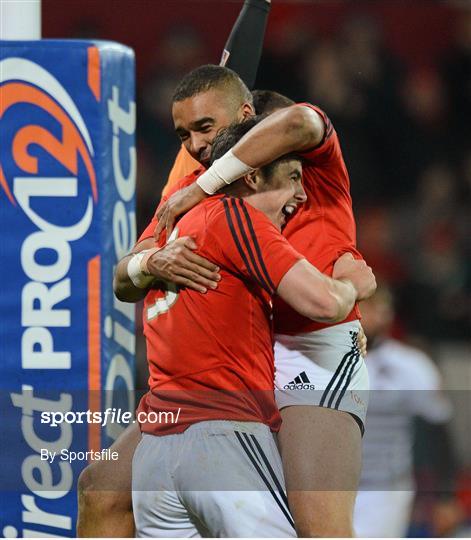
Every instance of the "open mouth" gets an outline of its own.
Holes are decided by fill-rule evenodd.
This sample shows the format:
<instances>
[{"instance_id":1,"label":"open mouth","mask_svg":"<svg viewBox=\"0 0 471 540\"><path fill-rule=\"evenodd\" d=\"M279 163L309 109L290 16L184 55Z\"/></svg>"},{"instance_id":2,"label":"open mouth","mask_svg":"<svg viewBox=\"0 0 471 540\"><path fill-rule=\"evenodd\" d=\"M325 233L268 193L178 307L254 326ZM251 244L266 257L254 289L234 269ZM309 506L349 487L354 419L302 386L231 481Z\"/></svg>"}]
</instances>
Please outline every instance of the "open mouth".
<instances>
[{"instance_id":1,"label":"open mouth","mask_svg":"<svg viewBox=\"0 0 471 540\"><path fill-rule=\"evenodd\" d=\"M289 219L295 212L297 208L297 205L293 203L289 203L284 206L283 207L281 211L281 227L284 227Z\"/></svg>"},{"instance_id":2,"label":"open mouth","mask_svg":"<svg viewBox=\"0 0 471 540\"><path fill-rule=\"evenodd\" d=\"M283 214L288 218L293 215L296 210L297 206L298 205L291 203L287 203L282 209Z\"/></svg>"}]
</instances>

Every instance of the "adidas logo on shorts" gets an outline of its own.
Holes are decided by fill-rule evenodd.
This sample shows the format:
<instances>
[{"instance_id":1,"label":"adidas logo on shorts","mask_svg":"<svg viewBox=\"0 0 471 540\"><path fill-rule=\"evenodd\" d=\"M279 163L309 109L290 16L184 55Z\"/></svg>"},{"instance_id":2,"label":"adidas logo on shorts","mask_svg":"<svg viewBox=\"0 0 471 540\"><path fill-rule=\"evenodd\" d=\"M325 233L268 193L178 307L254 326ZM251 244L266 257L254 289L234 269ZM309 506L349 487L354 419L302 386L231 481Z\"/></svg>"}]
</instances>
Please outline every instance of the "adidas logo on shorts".
<instances>
[{"instance_id":1,"label":"adidas logo on shorts","mask_svg":"<svg viewBox=\"0 0 471 540\"><path fill-rule=\"evenodd\" d=\"M290 382L284 386L284 390L315 390L315 385L311 384L310 383L309 379L304 371L301 373Z\"/></svg>"}]
</instances>

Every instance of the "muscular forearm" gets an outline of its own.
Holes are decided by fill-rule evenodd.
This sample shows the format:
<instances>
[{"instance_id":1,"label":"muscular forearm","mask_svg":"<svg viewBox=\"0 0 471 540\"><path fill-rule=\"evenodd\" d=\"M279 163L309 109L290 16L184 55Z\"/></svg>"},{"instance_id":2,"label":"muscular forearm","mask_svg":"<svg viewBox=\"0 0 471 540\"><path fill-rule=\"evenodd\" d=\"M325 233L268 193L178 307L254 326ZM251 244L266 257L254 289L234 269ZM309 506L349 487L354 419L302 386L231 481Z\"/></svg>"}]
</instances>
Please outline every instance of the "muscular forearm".
<instances>
[{"instance_id":1,"label":"muscular forearm","mask_svg":"<svg viewBox=\"0 0 471 540\"><path fill-rule=\"evenodd\" d=\"M306 150L315 146L321 141L324 131L323 121L315 111L305 106L293 106L273 113L248 132L232 149L233 154L243 162L254 168L259 168L288 153Z\"/></svg>"},{"instance_id":2,"label":"muscular forearm","mask_svg":"<svg viewBox=\"0 0 471 540\"><path fill-rule=\"evenodd\" d=\"M131 254L120 260L117 266L114 277L113 284L114 293L118 299L124 302L136 303L145 297L150 287L150 282L148 287L144 288L139 288L135 286L128 274L128 265L133 255Z\"/></svg>"},{"instance_id":3,"label":"muscular forearm","mask_svg":"<svg viewBox=\"0 0 471 540\"><path fill-rule=\"evenodd\" d=\"M301 106L293 106L274 113L263 120L244 135L234 147L218 160L204 173L199 177L196 183L204 193L212 194L226 185L232 183L251 171L270 163L280 157L293 152L299 152L314 147L321 141L324 134L324 124L322 119L311 107Z\"/></svg>"},{"instance_id":4,"label":"muscular forearm","mask_svg":"<svg viewBox=\"0 0 471 540\"><path fill-rule=\"evenodd\" d=\"M182 237L168 243L164 248L156 249L153 239L146 239L135 246L132 253L124 257L117 265L114 278L114 292L119 299L126 302L136 302L145 297L150 288L156 287L157 282L168 282L204 293L209 289L215 289L220 278L219 269L216 265L195 253L197 245L190 237ZM138 256L143 250L147 253Z\"/></svg>"},{"instance_id":5,"label":"muscular forearm","mask_svg":"<svg viewBox=\"0 0 471 540\"><path fill-rule=\"evenodd\" d=\"M328 322L333 323L343 321L348 315L354 307L357 297L357 291L351 282L347 280L336 280L328 278L329 280L329 293L333 299L332 308Z\"/></svg>"},{"instance_id":6,"label":"muscular forearm","mask_svg":"<svg viewBox=\"0 0 471 540\"><path fill-rule=\"evenodd\" d=\"M356 300L356 291L352 283L346 280L335 280L323 275L321 280L317 278L306 282L306 290L304 296L304 302L300 304L304 311L303 315L319 322L334 323L344 320L353 308Z\"/></svg>"},{"instance_id":7,"label":"muscular forearm","mask_svg":"<svg viewBox=\"0 0 471 540\"><path fill-rule=\"evenodd\" d=\"M150 279L147 287L140 288L135 285L129 275L129 271L128 266L130 261L133 256L145 250L151 249L155 247L154 240L150 238L140 242L133 248L132 252L121 259L118 263L115 271L113 283L113 289L116 296L120 301L134 303L140 301L146 296L151 284Z\"/></svg>"},{"instance_id":8,"label":"muscular forearm","mask_svg":"<svg viewBox=\"0 0 471 540\"><path fill-rule=\"evenodd\" d=\"M280 282L277 292L281 298L302 315L315 321L333 323L343 321L353 308L357 297L357 290L351 281L345 278L333 279L321 273L306 260L302 259L287 272Z\"/></svg>"}]
</instances>

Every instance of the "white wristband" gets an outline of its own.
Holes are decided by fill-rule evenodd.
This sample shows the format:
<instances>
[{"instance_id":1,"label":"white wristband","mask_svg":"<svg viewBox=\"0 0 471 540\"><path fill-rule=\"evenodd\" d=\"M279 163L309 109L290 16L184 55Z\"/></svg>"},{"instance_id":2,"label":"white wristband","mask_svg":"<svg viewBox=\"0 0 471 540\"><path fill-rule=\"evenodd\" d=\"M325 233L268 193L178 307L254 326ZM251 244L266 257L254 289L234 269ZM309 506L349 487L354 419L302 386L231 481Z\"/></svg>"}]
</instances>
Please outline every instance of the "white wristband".
<instances>
[{"instance_id":1,"label":"white wristband","mask_svg":"<svg viewBox=\"0 0 471 540\"><path fill-rule=\"evenodd\" d=\"M128 275L132 282L137 288L142 289L146 289L151 282L155 279L154 276L143 272L141 265L142 261L149 251L156 251L153 249L151 250L144 250L134 255L129 261L127 267L127 271Z\"/></svg>"},{"instance_id":2,"label":"white wristband","mask_svg":"<svg viewBox=\"0 0 471 540\"><path fill-rule=\"evenodd\" d=\"M235 156L231 150L230 150L220 158L214 161L210 168L198 178L196 182L203 191L209 195L213 194L223 187L232 183L255 169L244 163Z\"/></svg>"}]
</instances>

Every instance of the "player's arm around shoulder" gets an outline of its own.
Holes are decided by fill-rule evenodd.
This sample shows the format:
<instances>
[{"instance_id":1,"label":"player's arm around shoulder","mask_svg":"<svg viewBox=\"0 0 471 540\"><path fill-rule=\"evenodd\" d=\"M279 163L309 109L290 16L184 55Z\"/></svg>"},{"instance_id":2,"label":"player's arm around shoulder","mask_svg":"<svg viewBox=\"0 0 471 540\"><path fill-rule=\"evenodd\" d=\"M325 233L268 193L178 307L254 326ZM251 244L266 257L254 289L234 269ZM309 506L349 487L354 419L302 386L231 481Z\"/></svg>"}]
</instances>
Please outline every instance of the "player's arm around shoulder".
<instances>
[{"instance_id":1,"label":"player's arm around shoulder","mask_svg":"<svg viewBox=\"0 0 471 540\"><path fill-rule=\"evenodd\" d=\"M285 109L286 117L285 121L287 133L291 134L293 141L293 148L289 151L300 152L311 149L319 145L322 141L324 137L326 127L322 116L312 107L306 104L297 104Z\"/></svg>"},{"instance_id":2,"label":"player's arm around shoulder","mask_svg":"<svg viewBox=\"0 0 471 540\"><path fill-rule=\"evenodd\" d=\"M334 266L333 277L331 278L321 273L305 259L300 260L286 273L280 282L277 291L281 298L302 315L320 322L335 323L344 320L353 308L356 301L367 298L373 294L376 288L376 281L372 271L363 260L355 260L350 253L346 253L339 258Z\"/></svg>"},{"instance_id":3,"label":"player's arm around shoulder","mask_svg":"<svg viewBox=\"0 0 471 540\"><path fill-rule=\"evenodd\" d=\"M272 113L249 131L233 148L233 154L242 162L254 168L260 167L286 154L310 150L322 142L325 130L324 120L316 110L306 104L296 104Z\"/></svg>"}]
</instances>

